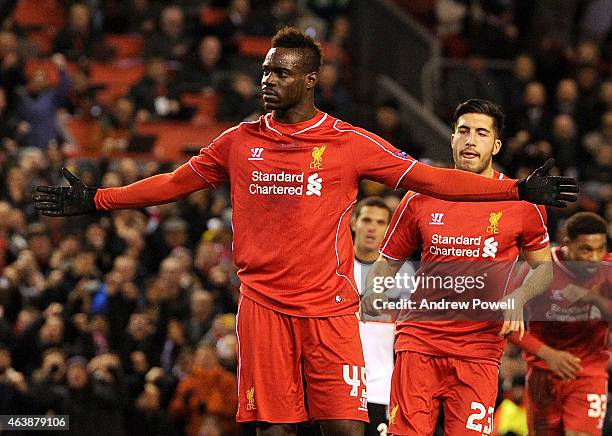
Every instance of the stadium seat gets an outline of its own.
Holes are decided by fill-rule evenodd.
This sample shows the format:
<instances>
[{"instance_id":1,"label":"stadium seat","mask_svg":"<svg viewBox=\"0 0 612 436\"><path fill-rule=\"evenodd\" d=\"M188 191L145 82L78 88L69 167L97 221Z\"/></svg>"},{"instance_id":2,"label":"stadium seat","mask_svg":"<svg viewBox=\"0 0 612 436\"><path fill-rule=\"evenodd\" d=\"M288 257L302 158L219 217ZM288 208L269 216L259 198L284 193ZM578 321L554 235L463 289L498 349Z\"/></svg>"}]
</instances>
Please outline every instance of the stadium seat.
<instances>
[{"instance_id":1,"label":"stadium seat","mask_svg":"<svg viewBox=\"0 0 612 436\"><path fill-rule=\"evenodd\" d=\"M186 93L181 96L181 101L184 105L196 107L197 111L192 119L192 123L201 126L213 124L217 116L219 100L219 96L213 93Z\"/></svg>"},{"instance_id":2,"label":"stadium seat","mask_svg":"<svg viewBox=\"0 0 612 436\"><path fill-rule=\"evenodd\" d=\"M111 64L103 63L91 63L91 81L93 85L104 85L105 88L97 94L97 98L100 103L104 105L109 105L117 98L129 92L131 86L138 82L144 74L145 69L142 64L116 62Z\"/></svg>"},{"instance_id":3,"label":"stadium seat","mask_svg":"<svg viewBox=\"0 0 612 436\"><path fill-rule=\"evenodd\" d=\"M63 27L65 23L65 13L60 4L55 0L19 0L14 11L13 18L15 25L24 30L39 30L51 28L57 30Z\"/></svg>"},{"instance_id":4,"label":"stadium seat","mask_svg":"<svg viewBox=\"0 0 612 436\"><path fill-rule=\"evenodd\" d=\"M138 123L136 129L138 133L146 135L157 135L158 137L154 153L154 158L162 161L177 161L181 162L186 160L186 149L195 153L201 148L207 145L220 134L228 128L234 125L233 123L220 123L205 127L199 127L188 123L176 121L156 121L152 122Z\"/></svg>"},{"instance_id":5,"label":"stadium seat","mask_svg":"<svg viewBox=\"0 0 612 436\"><path fill-rule=\"evenodd\" d=\"M270 37L252 36L245 36L239 40L238 47L239 52L242 56L254 58L264 58L270 48ZM331 62L335 62L339 60L343 60L344 55L342 54L340 49L333 45L321 41L321 44L325 61Z\"/></svg>"},{"instance_id":6,"label":"stadium seat","mask_svg":"<svg viewBox=\"0 0 612 436\"><path fill-rule=\"evenodd\" d=\"M220 8L207 6L203 6L200 10L199 18L202 25L206 27L214 27L220 24L227 16L227 12L225 8Z\"/></svg>"},{"instance_id":7,"label":"stadium seat","mask_svg":"<svg viewBox=\"0 0 612 436\"><path fill-rule=\"evenodd\" d=\"M107 34L104 39L104 43L113 48L115 59L120 60L142 58L144 40L142 35L138 34L123 35L121 34Z\"/></svg>"},{"instance_id":8,"label":"stadium seat","mask_svg":"<svg viewBox=\"0 0 612 436\"><path fill-rule=\"evenodd\" d=\"M77 118L70 118L65 124L65 128L70 138L68 142L71 146L73 148L83 151L91 149L90 138L94 122L94 120Z\"/></svg>"}]
</instances>

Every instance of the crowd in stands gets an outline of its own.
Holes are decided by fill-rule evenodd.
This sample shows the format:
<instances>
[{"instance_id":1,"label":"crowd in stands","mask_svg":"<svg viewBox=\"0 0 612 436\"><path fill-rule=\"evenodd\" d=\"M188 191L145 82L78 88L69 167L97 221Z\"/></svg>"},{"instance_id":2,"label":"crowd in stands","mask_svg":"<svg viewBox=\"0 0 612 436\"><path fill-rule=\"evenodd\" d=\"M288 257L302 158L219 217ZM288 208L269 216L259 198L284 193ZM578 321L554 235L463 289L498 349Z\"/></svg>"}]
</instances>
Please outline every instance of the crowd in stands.
<instances>
[{"instance_id":1,"label":"crowd in stands","mask_svg":"<svg viewBox=\"0 0 612 436\"><path fill-rule=\"evenodd\" d=\"M63 219L42 217L32 208L32 186L64 183L58 170L66 165L91 186L117 187L174 167L181 159L168 161L126 153L148 125L172 121L188 129L212 129L259 116L262 110L258 85L261 59L269 46L269 37L285 25L296 25L323 42L327 61L322 70L315 102L320 109L353 122L355 103L351 86L349 0L184 0L180 1L130 0L120 1L23 0L0 2L0 367L0 409L1 413L70 414L70 427L87 435L155 434L216 436L235 433L237 346L235 326L239 284L231 252L231 212L228 187L197 193L170 205ZM569 1L576 12L562 32L544 2L443 0L398 1L440 37L448 56L465 60L465 68L447 73L444 103L437 111L444 119L458 102L472 97L489 98L502 104L509 117L499 165L509 176L521 177L551 155L557 159L557 171L579 177L583 194L578 204L565 210L550 211L552 235L558 240L558 223L578 208L600 212L609 222L612 216L612 93L610 28L601 29L596 2ZM398 102L386 101L374 109L370 129L416 157L427 155L402 126ZM519 354L510 349L503 384L509 389L521 377ZM511 59L515 64L510 74L492 74L485 66L489 58ZM531 23L524 9L530 3L540 4ZM401 194L390 192L386 201L396 205Z\"/></svg>"}]
</instances>

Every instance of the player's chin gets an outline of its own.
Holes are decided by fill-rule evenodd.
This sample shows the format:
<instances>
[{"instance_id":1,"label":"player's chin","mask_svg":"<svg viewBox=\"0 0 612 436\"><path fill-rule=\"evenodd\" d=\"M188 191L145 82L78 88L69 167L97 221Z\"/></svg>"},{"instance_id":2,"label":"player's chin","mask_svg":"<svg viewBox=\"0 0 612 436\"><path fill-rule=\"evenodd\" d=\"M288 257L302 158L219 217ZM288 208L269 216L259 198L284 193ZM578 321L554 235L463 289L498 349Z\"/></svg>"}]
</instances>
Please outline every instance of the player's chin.
<instances>
[{"instance_id":1,"label":"player's chin","mask_svg":"<svg viewBox=\"0 0 612 436\"><path fill-rule=\"evenodd\" d=\"M282 109L283 106L279 100L275 98L264 98L263 101L264 110L269 111Z\"/></svg>"}]
</instances>

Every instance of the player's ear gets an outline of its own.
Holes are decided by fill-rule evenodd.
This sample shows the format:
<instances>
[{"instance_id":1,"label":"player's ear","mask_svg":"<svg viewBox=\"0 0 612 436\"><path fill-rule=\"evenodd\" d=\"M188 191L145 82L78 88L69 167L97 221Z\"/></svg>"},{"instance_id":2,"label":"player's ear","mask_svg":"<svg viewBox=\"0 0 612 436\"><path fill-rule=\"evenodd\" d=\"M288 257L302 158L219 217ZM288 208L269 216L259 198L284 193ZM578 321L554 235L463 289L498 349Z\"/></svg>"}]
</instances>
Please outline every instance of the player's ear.
<instances>
[{"instance_id":1,"label":"player's ear","mask_svg":"<svg viewBox=\"0 0 612 436\"><path fill-rule=\"evenodd\" d=\"M498 154L501 148L502 144L502 143L500 139L495 139L493 150L493 153L491 154L495 155Z\"/></svg>"},{"instance_id":2,"label":"player's ear","mask_svg":"<svg viewBox=\"0 0 612 436\"><path fill-rule=\"evenodd\" d=\"M356 220L354 216L351 216L349 224L350 224L351 231L355 232L355 228L354 228L356 224Z\"/></svg>"},{"instance_id":3,"label":"player's ear","mask_svg":"<svg viewBox=\"0 0 612 436\"><path fill-rule=\"evenodd\" d=\"M306 77L306 89L309 90L314 89L319 79L319 74L316 70L312 72L308 73Z\"/></svg>"}]
</instances>

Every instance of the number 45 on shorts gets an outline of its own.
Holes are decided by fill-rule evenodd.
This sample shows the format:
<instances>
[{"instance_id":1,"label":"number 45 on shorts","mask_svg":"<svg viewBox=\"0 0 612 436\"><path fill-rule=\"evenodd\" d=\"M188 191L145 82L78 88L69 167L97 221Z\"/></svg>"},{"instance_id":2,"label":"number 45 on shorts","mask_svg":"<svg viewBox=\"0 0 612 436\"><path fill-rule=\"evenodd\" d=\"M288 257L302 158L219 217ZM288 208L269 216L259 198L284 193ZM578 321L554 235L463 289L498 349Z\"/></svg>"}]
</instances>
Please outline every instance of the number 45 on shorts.
<instances>
[{"instance_id":1,"label":"number 45 on shorts","mask_svg":"<svg viewBox=\"0 0 612 436\"><path fill-rule=\"evenodd\" d=\"M480 433L483 435L491 435L493 428L493 423L494 407L488 407L488 409L482 404L478 402L474 401L471 404L471 410L475 410L476 412L471 414L468 418L466 424L466 429L475 431ZM481 423L485 417L486 415L486 424Z\"/></svg>"}]
</instances>

